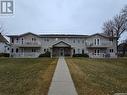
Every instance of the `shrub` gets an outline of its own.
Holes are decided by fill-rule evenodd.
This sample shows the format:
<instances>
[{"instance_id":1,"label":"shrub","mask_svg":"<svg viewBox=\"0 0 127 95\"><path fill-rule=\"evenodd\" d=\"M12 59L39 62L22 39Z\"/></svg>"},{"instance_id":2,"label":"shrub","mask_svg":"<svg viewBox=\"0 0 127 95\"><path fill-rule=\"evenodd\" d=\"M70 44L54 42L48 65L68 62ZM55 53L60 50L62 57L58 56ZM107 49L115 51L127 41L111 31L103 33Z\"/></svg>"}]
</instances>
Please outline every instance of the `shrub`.
<instances>
[{"instance_id":1,"label":"shrub","mask_svg":"<svg viewBox=\"0 0 127 95\"><path fill-rule=\"evenodd\" d=\"M89 57L89 55L87 54L74 54L73 57Z\"/></svg>"},{"instance_id":2,"label":"shrub","mask_svg":"<svg viewBox=\"0 0 127 95\"><path fill-rule=\"evenodd\" d=\"M39 57L50 57L50 52L48 51L43 54L40 54Z\"/></svg>"},{"instance_id":3,"label":"shrub","mask_svg":"<svg viewBox=\"0 0 127 95\"><path fill-rule=\"evenodd\" d=\"M9 57L11 55L8 53L0 53L0 57Z\"/></svg>"}]
</instances>

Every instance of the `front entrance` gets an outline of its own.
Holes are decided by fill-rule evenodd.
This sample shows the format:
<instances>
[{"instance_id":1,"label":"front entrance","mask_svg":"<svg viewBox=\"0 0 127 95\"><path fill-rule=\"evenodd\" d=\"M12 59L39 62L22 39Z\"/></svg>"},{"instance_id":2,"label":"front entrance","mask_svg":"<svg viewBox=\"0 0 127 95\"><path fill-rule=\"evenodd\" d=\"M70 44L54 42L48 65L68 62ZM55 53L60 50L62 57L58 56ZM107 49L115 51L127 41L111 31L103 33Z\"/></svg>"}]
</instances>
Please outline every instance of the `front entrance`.
<instances>
[{"instance_id":1,"label":"front entrance","mask_svg":"<svg viewBox=\"0 0 127 95\"><path fill-rule=\"evenodd\" d=\"M59 55L62 56L64 56L64 48L60 48L59 54L60 53Z\"/></svg>"},{"instance_id":2,"label":"front entrance","mask_svg":"<svg viewBox=\"0 0 127 95\"><path fill-rule=\"evenodd\" d=\"M56 57L61 56L71 56L71 48L67 47L56 47L52 48L52 55L54 56L58 56Z\"/></svg>"},{"instance_id":3,"label":"front entrance","mask_svg":"<svg viewBox=\"0 0 127 95\"><path fill-rule=\"evenodd\" d=\"M72 51L71 45L68 44L62 41L61 41L53 45L52 46L52 56L57 56L55 57L64 56L71 56L72 54L71 49Z\"/></svg>"}]
</instances>

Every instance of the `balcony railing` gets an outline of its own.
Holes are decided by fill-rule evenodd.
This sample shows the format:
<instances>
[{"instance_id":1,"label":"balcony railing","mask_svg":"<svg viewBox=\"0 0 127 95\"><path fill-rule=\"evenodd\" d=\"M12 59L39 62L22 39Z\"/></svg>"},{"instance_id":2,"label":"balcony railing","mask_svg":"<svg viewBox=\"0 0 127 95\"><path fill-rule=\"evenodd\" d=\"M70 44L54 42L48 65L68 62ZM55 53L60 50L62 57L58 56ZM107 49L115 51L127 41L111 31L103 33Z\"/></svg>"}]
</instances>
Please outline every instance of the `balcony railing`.
<instances>
[{"instance_id":1,"label":"balcony railing","mask_svg":"<svg viewBox=\"0 0 127 95\"><path fill-rule=\"evenodd\" d=\"M117 58L117 57L116 53L89 53L89 57L92 58Z\"/></svg>"},{"instance_id":2,"label":"balcony railing","mask_svg":"<svg viewBox=\"0 0 127 95\"><path fill-rule=\"evenodd\" d=\"M111 42L102 42L98 44L92 43L94 42L88 42L90 43L86 43L86 47L88 48L93 47L109 47L114 44Z\"/></svg>"},{"instance_id":3,"label":"balcony railing","mask_svg":"<svg viewBox=\"0 0 127 95\"><path fill-rule=\"evenodd\" d=\"M41 47L41 43L39 42L32 42L27 41L23 42L14 44L20 47Z\"/></svg>"},{"instance_id":4,"label":"balcony railing","mask_svg":"<svg viewBox=\"0 0 127 95\"><path fill-rule=\"evenodd\" d=\"M13 53L12 55L15 57L19 57L23 58L27 57L30 58L28 57L32 58L35 58L39 56L41 54L38 52L24 52L20 53L21 52L17 53Z\"/></svg>"}]
</instances>

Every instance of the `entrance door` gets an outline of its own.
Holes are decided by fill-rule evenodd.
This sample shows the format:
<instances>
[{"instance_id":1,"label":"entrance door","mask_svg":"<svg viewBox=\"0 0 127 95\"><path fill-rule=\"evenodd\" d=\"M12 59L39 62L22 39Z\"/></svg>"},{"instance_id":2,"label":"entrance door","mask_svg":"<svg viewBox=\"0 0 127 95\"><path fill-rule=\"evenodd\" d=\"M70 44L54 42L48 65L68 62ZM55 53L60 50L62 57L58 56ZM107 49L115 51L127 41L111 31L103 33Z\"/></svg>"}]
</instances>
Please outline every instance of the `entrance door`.
<instances>
[{"instance_id":1,"label":"entrance door","mask_svg":"<svg viewBox=\"0 0 127 95\"><path fill-rule=\"evenodd\" d=\"M64 56L64 48L60 48L60 53L59 51L60 55L60 56Z\"/></svg>"}]
</instances>

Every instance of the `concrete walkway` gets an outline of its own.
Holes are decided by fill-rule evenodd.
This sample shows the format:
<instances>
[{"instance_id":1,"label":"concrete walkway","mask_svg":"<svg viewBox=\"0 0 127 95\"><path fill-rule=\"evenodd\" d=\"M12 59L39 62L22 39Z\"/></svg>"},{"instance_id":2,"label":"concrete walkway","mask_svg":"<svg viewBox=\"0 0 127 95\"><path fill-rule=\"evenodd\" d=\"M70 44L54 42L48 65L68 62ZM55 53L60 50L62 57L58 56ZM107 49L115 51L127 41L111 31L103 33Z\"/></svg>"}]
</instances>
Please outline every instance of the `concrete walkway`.
<instances>
[{"instance_id":1,"label":"concrete walkway","mask_svg":"<svg viewBox=\"0 0 127 95\"><path fill-rule=\"evenodd\" d=\"M58 61L58 63L53 77L51 85L49 89L48 95L78 95L74 86L70 73L66 63L64 59L64 57L60 57Z\"/></svg>"}]
</instances>

